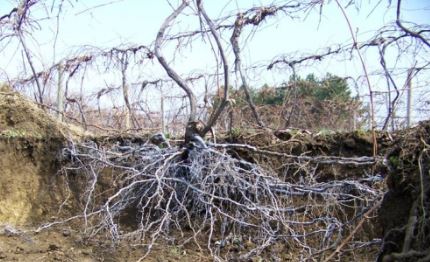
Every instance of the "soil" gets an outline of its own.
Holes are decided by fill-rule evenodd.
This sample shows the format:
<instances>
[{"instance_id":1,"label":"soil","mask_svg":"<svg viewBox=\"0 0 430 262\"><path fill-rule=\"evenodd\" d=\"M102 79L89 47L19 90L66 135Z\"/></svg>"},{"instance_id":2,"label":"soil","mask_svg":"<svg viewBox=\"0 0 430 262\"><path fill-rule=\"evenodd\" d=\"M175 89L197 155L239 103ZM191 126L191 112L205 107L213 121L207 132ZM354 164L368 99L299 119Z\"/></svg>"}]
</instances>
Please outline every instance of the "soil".
<instances>
[{"instance_id":1,"label":"soil","mask_svg":"<svg viewBox=\"0 0 430 262\"><path fill-rule=\"evenodd\" d=\"M59 186L61 182L55 174L58 169L58 158L65 143L65 133L66 127L52 119L41 109L17 93L2 88L0 92L0 156L0 173L0 222L20 225L32 222L38 222L47 216L55 205L59 206L62 193Z\"/></svg>"},{"instance_id":2,"label":"soil","mask_svg":"<svg viewBox=\"0 0 430 262\"><path fill-rule=\"evenodd\" d=\"M64 185L65 181L59 174L62 158L62 148L67 144L68 139L79 140L90 135L75 127L57 121L34 103L6 87L0 87L0 261L136 261L144 255L145 249L138 246L134 247L129 245L112 245L111 241L92 239L85 239L78 224L68 224L68 227L58 226L36 233L35 229L43 223L56 220L75 214L80 210L73 197L73 192L69 192ZM155 245L150 255L144 261L208 261L207 254L190 250L186 250L173 246L159 246ZM112 138L98 137L97 139L108 142L114 140L120 141L120 138Z\"/></svg>"},{"instance_id":3,"label":"soil","mask_svg":"<svg viewBox=\"0 0 430 262\"><path fill-rule=\"evenodd\" d=\"M67 182L59 174L62 158L62 148L68 143L68 139L79 140L90 135L75 127L58 122L35 104L5 87L0 87L0 261L136 261L144 255L145 249L140 246L127 244L113 245L111 241L99 237L86 239L79 224L63 224L38 232L34 230L43 223L56 220L75 214L81 209L73 197L73 192L69 192L63 184ZM380 259L401 250L406 233L401 230L396 235L392 229L405 227L409 220L412 208L419 196L420 174L429 170L429 163L428 153L423 155L430 141L430 122L424 122L415 128L392 134L384 133L377 134L379 156L385 157L387 163L372 167L373 171L386 178L388 189L378 215L379 219L371 229L375 235L384 238L384 243L395 243L383 245ZM237 143L247 143L261 148L289 154L301 154L305 152L309 155L372 156L372 135L367 132L311 134L303 130L249 131L227 135L220 140ZM209 254L194 248L182 248L175 245L155 245L150 255L143 261L211 261ZM362 167L345 169L322 165L317 168L328 170L318 180L323 181L348 177L355 178L363 175ZM253 155L237 149L234 153L250 161L257 161L283 175L283 164L279 159ZM131 137L97 137L91 136L94 141L121 142L129 140L145 142L147 138ZM410 246L418 250L425 250L429 248L430 239L427 234L423 240L413 238ZM364 255L360 259L374 259L378 250ZM294 260L294 255L282 254L282 261ZM426 188L430 188L428 178L424 181ZM259 256L252 261L264 261ZM271 253L280 252L275 246ZM419 159L427 161L419 165Z\"/></svg>"},{"instance_id":4,"label":"soil","mask_svg":"<svg viewBox=\"0 0 430 262\"><path fill-rule=\"evenodd\" d=\"M384 225L383 230L384 240L379 261L422 261L430 261L430 221L428 212L430 205L430 121L426 121L413 128L401 131L398 135L392 146L386 155L386 160L389 167L389 174L387 178L388 191L385 195L379 213L380 224ZM412 250L417 254L401 258L396 255L403 252Z\"/></svg>"},{"instance_id":5,"label":"soil","mask_svg":"<svg viewBox=\"0 0 430 262\"><path fill-rule=\"evenodd\" d=\"M144 256L145 249L138 246L124 245L117 245L113 246L110 242L94 239L88 240L83 238L81 233L71 227L57 227L51 230L44 230L39 233L29 232L9 225L0 227L0 261L59 261L76 261L83 262L104 261L108 262L119 261L137 261ZM192 250L186 250L172 246L159 246L157 245L153 247L153 252L143 261L209 261L206 255Z\"/></svg>"}]
</instances>

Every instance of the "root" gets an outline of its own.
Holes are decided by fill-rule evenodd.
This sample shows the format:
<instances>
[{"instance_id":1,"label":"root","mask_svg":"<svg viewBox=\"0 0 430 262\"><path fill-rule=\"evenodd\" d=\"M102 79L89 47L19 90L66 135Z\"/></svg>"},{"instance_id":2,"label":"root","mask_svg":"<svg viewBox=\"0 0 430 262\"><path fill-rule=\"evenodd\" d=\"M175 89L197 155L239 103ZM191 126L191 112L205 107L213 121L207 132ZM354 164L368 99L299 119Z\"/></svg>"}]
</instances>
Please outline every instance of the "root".
<instances>
[{"instance_id":1,"label":"root","mask_svg":"<svg viewBox=\"0 0 430 262\"><path fill-rule=\"evenodd\" d=\"M368 246L364 240L359 245L351 240L353 235L358 235L356 228L363 224L363 214L369 215L368 210L380 200L382 192L367 181L343 180L318 183L312 178L296 183L285 182L269 170L265 170L258 165L231 156L227 151L232 146L211 144L206 148L182 148L178 147L160 148L149 144L121 146L100 146L93 142L78 144L71 143L63 152L69 163L64 169L65 175L81 175L87 181L85 192L82 196L85 229L89 237L104 233L109 235L113 242L128 241L139 243L146 249L148 255L155 243L164 241L176 245L194 244L201 250L201 243L206 243L206 247L214 259L222 260L231 258L231 246L236 247L240 252L234 257L245 260L258 255L277 242L288 248L299 248L304 259L325 259L341 242L346 251ZM291 159L313 171L319 163L364 165L375 160L366 158L354 159L300 156ZM127 226L120 222L132 209L131 224ZM99 183L104 180L110 182L108 188L103 188ZM265 151L250 149L259 153L269 153Z\"/></svg>"}]
</instances>

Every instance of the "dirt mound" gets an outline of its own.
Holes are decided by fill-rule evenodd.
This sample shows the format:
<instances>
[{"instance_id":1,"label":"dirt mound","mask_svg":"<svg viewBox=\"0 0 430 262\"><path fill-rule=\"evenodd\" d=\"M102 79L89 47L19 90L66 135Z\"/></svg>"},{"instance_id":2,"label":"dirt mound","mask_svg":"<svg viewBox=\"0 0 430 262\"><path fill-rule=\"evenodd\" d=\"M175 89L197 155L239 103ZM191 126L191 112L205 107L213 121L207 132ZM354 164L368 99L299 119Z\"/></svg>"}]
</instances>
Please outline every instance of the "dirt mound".
<instances>
[{"instance_id":1,"label":"dirt mound","mask_svg":"<svg viewBox=\"0 0 430 262\"><path fill-rule=\"evenodd\" d=\"M59 186L59 177L55 175L59 167L58 158L65 143L66 135L76 135L76 132L68 131L67 127L57 122L36 105L19 94L3 86L0 90L0 156L0 210L0 224L23 224L36 222L52 214L53 210L58 208L63 194Z\"/></svg>"},{"instance_id":2,"label":"dirt mound","mask_svg":"<svg viewBox=\"0 0 430 262\"><path fill-rule=\"evenodd\" d=\"M11 90L6 86L0 86L0 138L11 138L24 137L28 139L34 138L36 139L63 138L67 137L78 138L84 136L83 131L76 127L56 121L38 106L18 93Z\"/></svg>"}]
</instances>

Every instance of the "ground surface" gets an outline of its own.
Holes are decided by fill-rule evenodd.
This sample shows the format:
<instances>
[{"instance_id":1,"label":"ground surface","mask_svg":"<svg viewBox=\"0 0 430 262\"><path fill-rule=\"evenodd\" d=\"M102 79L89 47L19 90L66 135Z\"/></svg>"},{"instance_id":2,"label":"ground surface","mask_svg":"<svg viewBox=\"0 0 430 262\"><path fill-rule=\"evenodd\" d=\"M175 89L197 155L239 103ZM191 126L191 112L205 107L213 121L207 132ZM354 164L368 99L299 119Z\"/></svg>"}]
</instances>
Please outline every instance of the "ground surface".
<instances>
[{"instance_id":1,"label":"ground surface","mask_svg":"<svg viewBox=\"0 0 430 262\"><path fill-rule=\"evenodd\" d=\"M7 226L0 229L0 261L21 261L26 262L47 261L68 261L79 262L106 261L138 261L144 254L143 249L137 246L134 247L129 245L112 247L111 243L105 241L91 240L85 240L78 231L66 227L43 231L39 233L29 232L25 233L14 227ZM143 261L211 261L204 254L189 249L185 250L177 247L155 246L153 252Z\"/></svg>"}]
</instances>

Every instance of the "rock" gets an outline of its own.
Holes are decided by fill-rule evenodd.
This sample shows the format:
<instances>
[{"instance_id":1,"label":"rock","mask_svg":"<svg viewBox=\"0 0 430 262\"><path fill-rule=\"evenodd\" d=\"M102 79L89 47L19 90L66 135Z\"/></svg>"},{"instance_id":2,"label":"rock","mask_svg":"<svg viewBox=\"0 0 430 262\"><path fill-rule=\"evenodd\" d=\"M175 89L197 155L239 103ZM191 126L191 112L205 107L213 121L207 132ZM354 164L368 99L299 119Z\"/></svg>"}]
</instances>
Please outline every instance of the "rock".
<instances>
[{"instance_id":1,"label":"rock","mask_svg":"<svg viewBox=\"0 0 430 262\"><path fill-rule=\"evenodd\" d=\"M64 231L63 229L62 235L65 237L67 237L71 235L71 234L70 230L66 229Z\"/></svg>"}]
</instances>

